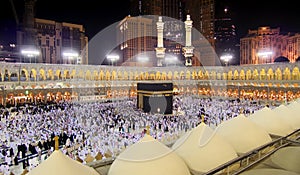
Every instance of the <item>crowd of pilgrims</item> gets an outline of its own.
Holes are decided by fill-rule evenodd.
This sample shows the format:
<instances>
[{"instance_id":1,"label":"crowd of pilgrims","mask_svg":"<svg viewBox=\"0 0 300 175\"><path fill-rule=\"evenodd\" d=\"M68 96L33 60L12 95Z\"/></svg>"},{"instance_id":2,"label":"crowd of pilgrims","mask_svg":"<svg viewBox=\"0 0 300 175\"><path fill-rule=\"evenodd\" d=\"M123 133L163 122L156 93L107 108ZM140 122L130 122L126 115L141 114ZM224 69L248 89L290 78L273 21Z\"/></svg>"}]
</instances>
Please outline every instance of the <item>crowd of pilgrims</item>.
<instances>
[{"instance_id":1,"label":"crowd of pilgrims","mask_svg":"<svg viewBox=\"0 0 300 175\"><path fill-rule=\"evenodd\" d=\"M54 137L58 135L60 148L67 155L74 159L79 159L84 161L87 154L94 156L100 153L105 159L107 155L116 156L128 146L136 142L144 136L147 126L150 127L150 132L151 136L164 143L170 143L178 138L185 132L195 127L204 119L205 123L212 127L216 126L222 122L243 113L247 115L266 106L257 101L250 100L230 99L200 98L188 96L174 96L173 101L173 115L154 114L144 113L140 109L136 109L136 99L130 99L114 101L98 102L81 103L61 102L53 104L35 105L29 105L8 109L3 107L0 112L0 127L1 131L0 136L0 162L4 166L17 165L22 161L24 170L29 165L28 160L24 159L29 155L36 155L41 163L41 152L47 152L45 158L50 155L54 148Z\"/></svg>"}]
</instances>

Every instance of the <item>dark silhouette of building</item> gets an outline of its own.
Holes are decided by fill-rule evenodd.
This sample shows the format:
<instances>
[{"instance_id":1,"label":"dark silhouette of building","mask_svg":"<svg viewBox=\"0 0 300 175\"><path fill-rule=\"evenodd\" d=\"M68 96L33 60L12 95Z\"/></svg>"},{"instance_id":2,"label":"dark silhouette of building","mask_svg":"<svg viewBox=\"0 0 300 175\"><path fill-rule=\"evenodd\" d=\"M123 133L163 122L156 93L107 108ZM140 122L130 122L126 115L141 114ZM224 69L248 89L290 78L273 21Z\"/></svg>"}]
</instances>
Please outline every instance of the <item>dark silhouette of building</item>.
<instances>
[{"instance_id":1,"label":"dark silhouette of building","mask_svg":"<svg viewBox=\"0 0 300 175\"><path fill-rule=\"evenodd\" d=\"M231 11L230 4L226 1L217 1L216 5L215 16L216 14L215 21L215 46L216 52L219 58L222 58L222 56L227 55L231 55L233 59L229 60L229 64L239 64L239 42L236 33L236 28L232 18L233 18L233 12ZM223 62L223 60L220 61Z\"/></svg>"},{"instance_id":2,"label":"dark silhouette of building","mask_svg":"<svg viewBox=\"0 0 300 175\"><path fill-rule=\"evenodd\" d=\"M70 63L77 64L88 64L88 39L85 34L85 30L83 26L78 24L74 24L65 22L58 22L50 20L44 19L40 19L35 17L35 6L36 0L25 0L24 5L24 11L22 23L18 26L17 37L17 47L19 48L19 52L23 53L21 60L22 62L26 62L64 64Z\"/></svg>"}]
</instances>

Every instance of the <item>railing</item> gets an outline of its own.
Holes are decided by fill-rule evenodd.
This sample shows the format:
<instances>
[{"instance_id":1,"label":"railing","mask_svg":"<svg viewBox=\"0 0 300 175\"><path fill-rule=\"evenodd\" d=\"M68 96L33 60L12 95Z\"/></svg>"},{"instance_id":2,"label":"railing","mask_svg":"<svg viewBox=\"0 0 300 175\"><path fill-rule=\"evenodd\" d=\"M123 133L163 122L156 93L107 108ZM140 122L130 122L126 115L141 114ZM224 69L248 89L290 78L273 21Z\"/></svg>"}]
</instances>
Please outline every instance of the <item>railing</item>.
<instances>
[{"instance_id":1,"label":"railing","mask_svg":"<svg viewBox=\"0 0 300 175\"><path fill-rule=\"evenodd\" d=\"M34 154L31 153L31 154L24 155L26 156L23 158L18 158L17 163L20 163L28 161L39 156L39 155L38 153ZM47 154L50 149L48 150L42 150L41 152L41 156ZM4 164L6 164L6 163L5 161L1 161L0 164L0 166ZM9 164L9 166L14 166L14 164ZM60 150L63 146L59 146ZM11 161L14 162L14 160Z\"/></svg>"},{"instance_id":2,"label":"railing","mask_svg":"<svg viewBox=\"0 0 300 175\"><path fill-rule=\"evenodd\" d=\"M299 135L300 129L297 130L291 133L286 136L282 137L276 139L271 142L261 146L253 150L226 163L207 172L202 175L212 175L220 172L224 172L224 174L231 175L236 175L241 173L249 169L266 158L271 155L278 150L289 145L293 143L298 143L300 146L300 143L296 141L297 142L293 142L293 140L290 140L289 137L297 135ZM270 150L270 151L263 155L262 156L262 151L267 148L269 147L273 147L274 145L275 149ZM230 167L235 164L239 163L240 167L240 168L236 170L230 170ZM299 137L295 139L298 141ZM193 174L196 175L196 173ZM255 159L250 159L253 158Z\"/></svg>"}]
</instances>

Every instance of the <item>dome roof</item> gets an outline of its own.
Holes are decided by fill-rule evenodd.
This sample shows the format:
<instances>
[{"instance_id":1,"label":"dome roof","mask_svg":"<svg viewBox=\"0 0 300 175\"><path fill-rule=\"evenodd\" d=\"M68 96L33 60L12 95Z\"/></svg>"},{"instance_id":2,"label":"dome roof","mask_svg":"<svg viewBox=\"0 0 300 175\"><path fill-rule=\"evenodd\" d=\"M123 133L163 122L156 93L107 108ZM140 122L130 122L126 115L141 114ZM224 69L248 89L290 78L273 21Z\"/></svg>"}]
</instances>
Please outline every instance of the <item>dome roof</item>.
<instances>
[{"instance_id":1,"label":"dome roof","mask_svg":"<svg viewBox=\"0 0 300 175\"><path fill-rule=\"evenodd\" d=\"M108 172L108 175L143 175L190 175L189 169L183 160L171 149L166 146L147 134L143 138L132 145L128 147L121 153L119 155L114 161L111 166Z\"/></svg>"},{"instance_id":2,"label":"dome roof","mask_svg":"<svg viewBox=\"0 0 300 175\"><path fill-rule=\"evenodd\" d=\"M241 175L261 175L259 174L268 175L299 175L299 174L292 172L280 169L264 168L260 168L262 169L255 169L246 171L240 174Z\"/></svg>"},{"instance_id":3,"label":"dome roof","mask_svg":"<svg viewBox=\"0 0 300 175\"><path fill-rule=\"evenodd\" d=\"M278 150L273 154L270 156L272 162L279 168L300 174L300 158L299 160L300 154L300 147L294 146L289 146Z\"/></svg>"},{"instance_id":4,"label":"dome roof","mask_svg":"<svg viewBox=\"0 0 300 175\"><path fill-rule=\"evenodd\" d=\"M226 141L230 143L238 154L243 154L256 148L272 141L272 140L268 132L258 125L251 121L242 114L238 116L223 122L216 128L217 133L223 137Z\"/></svg>"},{"instance_id":5,"label":"dome roof","mask_svg":"<svg viewBox=\"0 0 300 175\"><path fill-rule=\"evenodd\" d=\"M48 158L36 167L29 171L28 175L52 175L56 174L71 175L82 175L86 174L91 175L99 175L99 174L96 170L73 159L64 154L59 150L55 150Z\"/></svg>"},{"instance_id":6,"label":"dome roof","mask_svg":"<svg viewBox=\"0 0 300 175\"><path fill-rule=\"evenodd\" d=\"M270 134L276 135L279 136L285 136L293 132L294 131L291 125L286 122L280 118L275 116L277 115L269 108L267 107L264 108L259 110L255 112L248 117L250 120L263 128Z\"/></svg>"},{"instance_id":7,"label":"dome roof","mask_svg":"<svg viewBox=\"0 0 300 175\"><path fill-rule=\"evenodd\" d=\"M237 157L238 156L233 147L221 137L216 134L216 132L205 124L206 123L202 123L184 135L176 141L172 147L173 150L185 161L188 166L193 172L202 173L206 172L215 168Z\"/></svg>"},{"instance_id":8,"label":"dome roof","mask_svg":"<svg viewBox=\"0 0 300 175\"><path fill-rule=\"evenodd\" d=\"M292 106L290 106L288 107L282 104L282 105L279 106L273 109L272 109L275 113L276 117L277 117L283 120L291 126L293 130L296 130L300 128L300 121L299 117L296 116L300 114L295 113L296 110L292 108L294 107Z\"/></svg>"}]
</instances>

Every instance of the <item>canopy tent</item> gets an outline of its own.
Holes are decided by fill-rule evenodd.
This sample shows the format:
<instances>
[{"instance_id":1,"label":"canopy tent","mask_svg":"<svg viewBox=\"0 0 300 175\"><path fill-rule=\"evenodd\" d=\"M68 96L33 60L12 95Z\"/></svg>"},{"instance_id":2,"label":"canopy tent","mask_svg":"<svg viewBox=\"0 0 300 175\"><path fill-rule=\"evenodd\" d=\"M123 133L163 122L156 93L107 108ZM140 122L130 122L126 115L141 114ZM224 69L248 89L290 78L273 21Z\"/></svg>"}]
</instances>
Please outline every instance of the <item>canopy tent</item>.
<instances>
[{"instance_id":1,"label":"canopy tent","mask_svg":"<svg viewBox=\"0 0 300 175\"><path fill-rule=\"evenodd\" d=\"M292 102L287 105L286 106L290 109L293 116L294 117L295 117L297 121L299 121L300 124L300 103L296 101L294 101Z\"/></svg>"},{"instance_id":2,"label":"canopy tent","mask_svg":"<svg viewBox=\"0 0 300 175\"><path fill-rule=\"evenodd\" d=\"M271 137L270 136L267 131L247 118L242 114L238 116L230 119L219 124L217 128L216 127L216 132L232 145L236 152L240 155L259 147L272 141Z\"/></svg>"},{"instance_id":3,"label":"canopy tent","mask_svg":"<svg viewBox=\"0 0 300 175\"><path fill-rule=\"evenodd\" d=\"M99 175L99 174L96 170L73 159L64 154L59 150L55 150L49 157L36 167L29 171L28 175L53 175L57 174L66 175Z\"/></svg>"},{"instance_id":4,"label":"canopy tent","mask_svg":"<svg viewBox=\"0 0 300 175\"><path fill-rule=\"evenodd\" d=\"M298 146L287 146L289 147L285 147L277 151L273 154L272 154L270 158L273 164L274 164L278 167L275 168L280 168L286 170L300 174L300 147Z\"/></svg>"},{"instance_id":5,"label":"canopy tent","mask_svg":"<svg viewBox=\"0 0 300 175\"><path fill-rule=\"evenodd\" d=\"M237 157L238 156L233 147L221 137L212 129L204 123L202 123L184 135L180 138L173 144L172 148L186 163L192 172L197 172L195 174L204 173L217 167Z\"/></svg>"},{"instance_id":6,"label":"canopy tent","mask_svg":"<svg viewBox=\"0 0 300 175\"><path fill-rule=\"evenodd\" d=\"M280 169L264 168L260 168L262 169L255 169L246 171L240 174L241 175L298 175L300 174L296 173Z\"/></svg>"},{"instance_id":7,"label":"canopy tent","mask_svg":"<svg viewBox=\"0 0 300 175\"><path fill-rule=\"evenodd\" d=\"M185 163L174 151L152 137L150 135L146 134L142 139L128 147L124 151L119 154L112 164L108 172L108 175L143 175L190 175L189 169Z\"/></svg>"},{"instance_id":8,"label":"canopy tent","mask_svg":"<svg viewBox=\"0 0 300 175\"><path fill-rule=\"evenodd\" d=\"M293 132L294 131L291 125L289 124L285 121L278 117L276 117L276 114L270 108L266 107L265 107L261 109L257 111L256 111L248 117L250 120L266 130L269 134L271 134L279 136L285 136Z\"/></svg>"},{"instance_id":9,"label":"canopy tent","mask_svg":"<svg viewBox=\"0 0 300 175\"><path fill-rule=\"evenodd\" d=\"M261 165L259 165L253 169L241 173L241 175L254 175L258 174L271 175L282 175L280 174L289 175L299 175L300 173L300 166L299 168L300 162L300 158L299 160L300 154L300 147L298 146L288 146L280 149L275 152L271 155L265 160L263 162Z\"/></svg>"},{"instance_id":10,"label":"canopy tent","mask_svg":"<svg viewBox=\"0 0 300 175\"><path fill-rule=\"evenodd\" d=\"M296 130L300 128L300 119L296 116L298 115L293 112L293 106L286 107L288 106L282 104L281 105L273 109L271 109L275 112L275 116L283 120L291 126L293 130Z\"/></svg>"}]
</instances>

